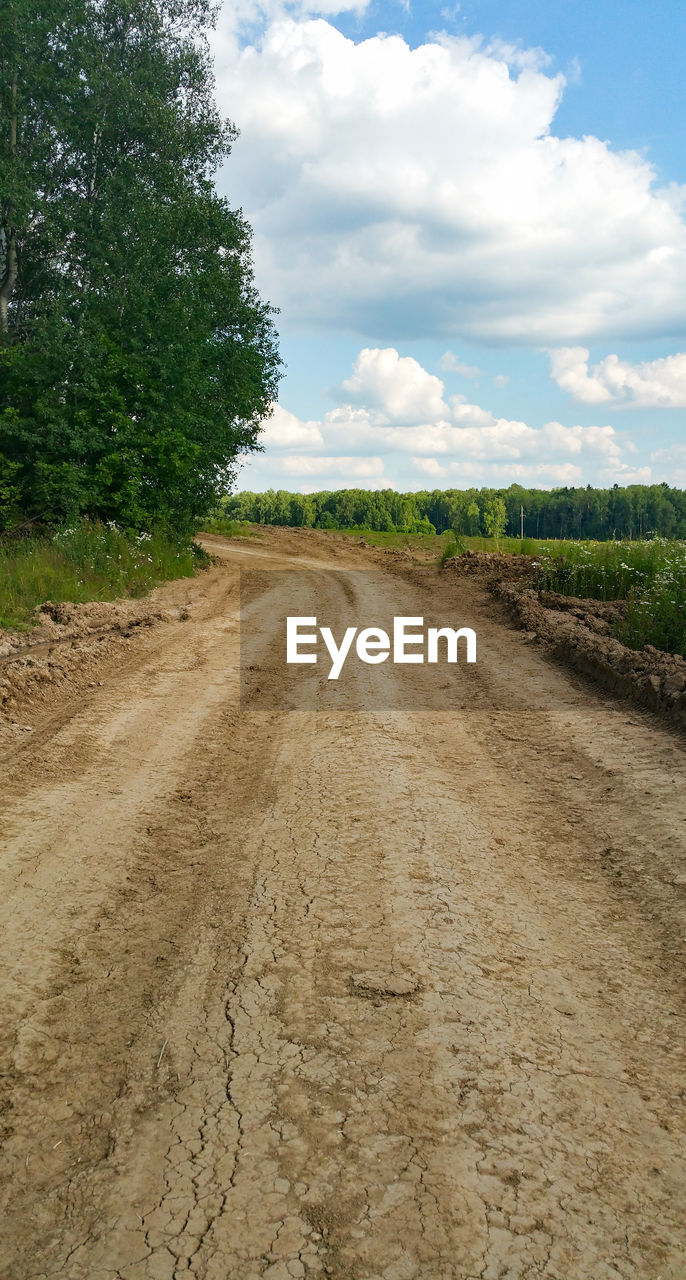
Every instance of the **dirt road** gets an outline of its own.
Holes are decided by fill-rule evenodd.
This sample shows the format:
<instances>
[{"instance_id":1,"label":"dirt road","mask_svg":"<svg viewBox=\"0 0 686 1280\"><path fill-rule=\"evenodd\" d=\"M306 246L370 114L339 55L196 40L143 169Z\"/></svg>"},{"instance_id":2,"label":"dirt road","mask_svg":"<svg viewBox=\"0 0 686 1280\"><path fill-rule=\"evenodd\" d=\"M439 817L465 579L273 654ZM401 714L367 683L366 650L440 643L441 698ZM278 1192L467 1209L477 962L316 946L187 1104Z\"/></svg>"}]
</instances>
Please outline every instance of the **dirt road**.
<instances>
[{"instance_id":1,"label":"dirt road","mask_svg":"<svg viewBox=\"0 0 686 1280\"><path fill-rule=\"evenodd\" d=\"M605 697L552 663L508 623L476 584L371 553L323 536L285 533L243 543L212 542L222 562L196 580L164 587L157 595L191 614L131 636L125 656L104 649L97 677L22 708L26 732L6 747L0 784L3 1143L2 1280L245 1280L326 1277L342 1280L680 1280L686 1275L686 1145L683 966L686 949L685 744L653 717ZM283 711L284 671L249 611L287 606L287 566L308 569L322 617L340 631L374 604L392 614L440 612L476 628L480 655L454 706L443 703L419 666L387 676L401 692L360 711L354 693L364 672L316 707L300 695L296 668ZM242 623L252 674L239 704L239 567L252 566Z\"/></svg>"}]
</instances>

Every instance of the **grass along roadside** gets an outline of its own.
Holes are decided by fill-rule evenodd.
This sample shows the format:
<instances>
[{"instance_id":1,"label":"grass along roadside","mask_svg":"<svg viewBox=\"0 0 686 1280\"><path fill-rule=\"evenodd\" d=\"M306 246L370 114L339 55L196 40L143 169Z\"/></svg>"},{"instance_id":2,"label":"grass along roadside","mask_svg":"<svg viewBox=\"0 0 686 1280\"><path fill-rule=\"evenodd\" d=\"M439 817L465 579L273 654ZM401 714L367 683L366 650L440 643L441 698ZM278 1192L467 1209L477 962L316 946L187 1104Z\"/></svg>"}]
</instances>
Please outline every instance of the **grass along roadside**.
<instances>
[{"instance_id":1,"label":"grass along roadside","mask_svg":"<svg viewBox=\"0 0 686 1280\"><path fill-rule=\"evenodd\" d=\"M626 618L616 626L617 637L634 650L648 644L664 651L686 656L686 543L656 538L649 541L569 544L557 555L547 550L541 554L535 581L537 589L554 591L564 595L601 600L623 600L627 601Z\"/></svg>"},{"instance_id":2,"label":"grass along roadside","mask_svg":"<svg viewBox=\"0 0 686 1280\"><path fill-rule=\"evenodd\" d=\"M206 553L196 544L161 533L127 534L115 526L83 522L74 527L16 540L0 539L0 628L28 629L35 623L35 611L46 601L83 603L88 601L143 596L161 581L192 575L209 560Z\"/></svg>"},{"instance_id":3,"label":"grass along roadside","mask_svg":"<svg viewBox=\"0 0 686 1280\"><path fill-rule=\"evenodd\" d=\"M639 541L590 542L571 541L559 542L509 539L489 540L466 538L455 540L444 550L443 559L471 550L496 550L508 554L524 554L535 558L535 572L532 584L536 589L584 599L626 602L626 616L616 627L616 637L629 647L638 650L649 644L665 652L686 656L686 542L656 538Z\"/></svg>"},{"instance_id":4,"label":"grass along roadside","mask_svg":"<svg viewBox=\"0 0 686 1280\"><path fill-rule=\"evenodd\" d=\"M235 538L254 537L260 538L265 536L248 522L236 520L221 514L211 515L203 521L201 532L216 535Z\"/></svg>"}]
</instances>

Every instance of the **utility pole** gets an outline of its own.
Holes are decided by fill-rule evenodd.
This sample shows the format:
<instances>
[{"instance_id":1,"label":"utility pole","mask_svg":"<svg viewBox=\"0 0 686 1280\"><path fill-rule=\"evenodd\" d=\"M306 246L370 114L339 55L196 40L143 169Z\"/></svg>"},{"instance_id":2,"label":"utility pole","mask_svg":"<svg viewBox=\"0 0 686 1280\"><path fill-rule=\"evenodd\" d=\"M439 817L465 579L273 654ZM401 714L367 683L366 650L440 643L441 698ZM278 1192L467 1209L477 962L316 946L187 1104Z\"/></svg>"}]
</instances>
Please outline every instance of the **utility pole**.
<instances>
[{"instance_id":1,"label":"utility pole","mask_svg":"<svg viewBox=\"0 0 686 1280\"><path fill-rule=\"evenodd\" d=\"M523 503L520 507L520 534L522 541L524 538L524 510Z\"/></svg>"}]
</instances>

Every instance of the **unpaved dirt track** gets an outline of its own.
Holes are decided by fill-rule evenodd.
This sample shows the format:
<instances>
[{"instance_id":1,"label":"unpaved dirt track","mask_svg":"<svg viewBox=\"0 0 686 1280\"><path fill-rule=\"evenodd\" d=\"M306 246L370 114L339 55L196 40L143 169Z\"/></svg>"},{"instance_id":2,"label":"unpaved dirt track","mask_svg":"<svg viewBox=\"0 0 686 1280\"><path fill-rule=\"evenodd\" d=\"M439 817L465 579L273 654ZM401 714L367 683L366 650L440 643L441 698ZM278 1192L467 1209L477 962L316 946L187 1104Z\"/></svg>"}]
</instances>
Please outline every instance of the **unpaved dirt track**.
<instances>
[{"instance_id":1,"label":"unpaved dirt track","mask_svg":"<svg viewBox=\"0 0 686 1280\"><path fill-rule=\"evenodd\" d=\"M0 790L3 1089L2 1280L179 1280L248 1280L327 1276L345 1280L678 1280L686 1276L686 1179L683 962L686 955L686 808L684 743L652 717L605 697L552 664L507 623L477 586L399 564L331 538L282 533L248 544L208 540L223 562L194 581L161 589L160 598L189 603L191 618L133 637L126 662L102 663L101 685L22 713L35 731L5 754ZM357 569L370 565L391 613L420 613L445 592L445 623L472 623L479 638L479 659L463 711L351 709L272 711L238 703L238 567L254 566L258 591L282 593L278 568L319 565L321 612L336 631L356 622ZM276 679L268 650L253 637L262 685ZM422 681L423 669L405 668L401 680Z\"/></svg>"}]
</instances>

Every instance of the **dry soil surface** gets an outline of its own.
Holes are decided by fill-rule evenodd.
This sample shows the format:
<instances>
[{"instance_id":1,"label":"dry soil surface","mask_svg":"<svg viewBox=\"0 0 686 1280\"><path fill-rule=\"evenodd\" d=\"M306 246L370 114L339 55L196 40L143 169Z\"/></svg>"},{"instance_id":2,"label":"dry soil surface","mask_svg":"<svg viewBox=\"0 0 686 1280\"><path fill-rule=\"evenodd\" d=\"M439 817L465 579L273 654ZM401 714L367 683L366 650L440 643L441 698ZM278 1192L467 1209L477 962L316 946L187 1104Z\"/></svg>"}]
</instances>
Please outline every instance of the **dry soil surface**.
<instances>
[{"instance_id":1,"label":"dry soil surface","mask_svg":"<svg viewBox=\"0 0 686 1280\"><path fill-rule=\"evenodd\" d=\"M650 715L604 695L561 668L512 627L478 584L329 537L285 532L233 543L207 539L220 560L210 572L155 593L168 619L101 646L97 669L28 697L3 742L1 859L3 1157L1 1280L248 1280L327 1276L343 1280L684 1280L686 1178L683 963L686 952L684 742ZM254 623L263 608L290 611L288 566L308 571L320 618L338 631L377 610L419 615L432 609L476 628L480 650L456 705L442 705L419 666L386 671L397 697L365 699L366 669L312 706L295 667L286 680L278 647ZM239 698L239 574L248 582L242 636L252 675ZM292 710L279 708L285 680Z\"/></svg>"}]
</instances>

